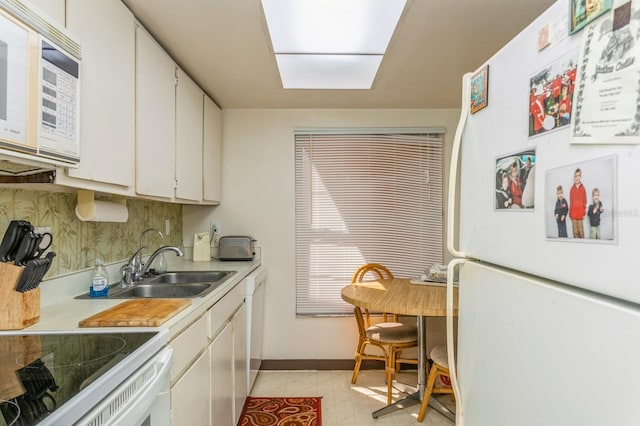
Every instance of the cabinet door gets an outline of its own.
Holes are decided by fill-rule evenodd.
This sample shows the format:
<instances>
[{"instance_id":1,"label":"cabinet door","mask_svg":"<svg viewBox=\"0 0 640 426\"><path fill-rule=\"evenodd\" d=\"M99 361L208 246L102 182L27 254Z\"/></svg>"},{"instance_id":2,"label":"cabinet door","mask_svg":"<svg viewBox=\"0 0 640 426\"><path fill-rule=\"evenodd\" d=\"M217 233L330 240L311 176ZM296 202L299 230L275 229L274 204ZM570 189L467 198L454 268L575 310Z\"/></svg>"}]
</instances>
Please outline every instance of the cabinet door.
<instances>
[{"instance_id":1,"label":"cabinet door","mask_svg":"<svg viewBox=\"0 0 640 426\"><path fill-rule=\"evenodd\" d=\"M136 151L136 193L169 198L174 197L175 177L175 77L176 67L172 59L151 37L143 28L136 27L136 94L137 98L136 113L137 126Z\"/></svg>"},{"instance_id":2,"label":"cabinet door","mask_svg":"<svg viewBox=\"0 0 640 426\"><path fill-rule=\"evenodd\" d=\"M203 135L203 102L204 92L179 68L177 72L176 107L176 178L177 184L175 194L177 198L195 201L202 201L202 177Z\"/></svg>"},{"instance_id":3,"label":"cabinet door","mask_svg":"<svg viewBox=\"0 0 640 426\"><path fill-rule=\"evenodd\" d=\"M211 367L211 426L224 426L238 424L234 422L233 397L233 328L230 322L227 324L211 343L209 348Z\"/></svg>"},{"instance_id":4,"label":"cabinet door","mask_svg":"<svg viewBox=\"0 0 640 426\"><path fill-rule=\"evenodd\" d=\"M209 342L208 335L208 316L204 315L175 337L170 344L173 350L173 361L171 367L171 379L174 383L181 375L193 362L201 351L207 350Z\"/></svg>"},{"instance_id":5,"label":"cabinet door","mask_svg":"<svg viewBox=\"0 0 640 426\"><path fill-rule=\"evenodd\" d=\"M80 151L81 159L79 169L69 169L68 174L73 177L126 186L134 186L135 126L135 49L134 16L122 2L109 0L68 0L68 29L79 38L82 50L80 102Z\"/></svg>"},{"instance_id":6,"label":"cabinet door","mask_svg":"<svg viewBox=\"0 0 640 426\"><path fill-rule=\"evenodd\" d=\"M65 0L30 0L34 5L45 13L56 23L61 27L65 28Z\"/></svg>"},{"instance_id":7,"label":"cabinet door","mask_svg":"<svg viewBox=\"0 0 640 426\"><path fill-rule=\"evenodd\" d=\"M209 364L209 353L205 350L195 362L171 389L172 419L172 425L208 425L210 421L210 407L209 402L210 390L209 379L210 375Z\"/></svg>"},{"instance_id":8,"label":"cabinet door","mask_svg":"<svg viewBox=\"0 0 640 426\"><path fill-rule=\"evenodd\" d=\"M204 123L203 146L203 199L207 201L221 202L222 154L222 113L219 107L207 96L204 96Z\"/></svg>"},{"instance_id":9,"label":"cabinet door","mask_svg":"<svg viewBox=\"0 0 640 426\"><path fill-rule=\"evenodd\" d=\"M234 352L233 356L234 366L234 410L235 420L234 424L237 424L246 398L248 394L247 385L247 321L246 302L242 304L234 316L232 321L233 329L233 341Z\"/></svg>"}]
</instances>

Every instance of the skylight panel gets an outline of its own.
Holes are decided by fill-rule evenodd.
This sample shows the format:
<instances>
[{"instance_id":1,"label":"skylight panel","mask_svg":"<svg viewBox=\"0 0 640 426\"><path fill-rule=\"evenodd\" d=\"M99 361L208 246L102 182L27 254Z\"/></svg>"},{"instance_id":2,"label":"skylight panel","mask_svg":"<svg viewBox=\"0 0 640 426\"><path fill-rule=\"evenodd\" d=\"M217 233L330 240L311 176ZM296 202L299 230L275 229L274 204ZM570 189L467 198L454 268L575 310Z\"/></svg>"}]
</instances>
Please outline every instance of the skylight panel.
<instances>
[{"instance_id":1,"label":"skylight panel","mask_svg":"<svg viewBox=\"0 0 640 426\"><path fill-rule=\"evenodd\" d=\"M382 60L382 55L327 55L277 54L276 58L284 88L289 89L367 89L371 88L379 66Z\"/></svg>"},{"instance_id":2,"label":"skylight panel","mask_svg":"<svg viewBox=\"0 0 640 426\"><path fill-rule=\"evenodd\" d=\"M284 88L333 89L371 89L378 68L405 6L406 0L261 0Z\"/></svg>"}]
</instances>

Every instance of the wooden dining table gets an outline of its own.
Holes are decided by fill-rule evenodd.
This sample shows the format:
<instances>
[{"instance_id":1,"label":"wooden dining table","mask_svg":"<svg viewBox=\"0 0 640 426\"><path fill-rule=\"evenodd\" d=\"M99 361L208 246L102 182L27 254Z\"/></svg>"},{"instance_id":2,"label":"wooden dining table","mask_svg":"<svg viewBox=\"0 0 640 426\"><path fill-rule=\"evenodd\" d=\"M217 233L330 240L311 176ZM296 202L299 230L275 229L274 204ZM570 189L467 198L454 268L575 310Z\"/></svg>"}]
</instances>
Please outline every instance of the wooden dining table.
<instances>
[{"instance_id":1,"label":"wooden dining table","mask_svg":"<svg viewBox=\"0 0 640 426\"><path fill-rule=\"evenodd\" d=\"M392 278L394 279L353 283L344 287L341 292L342 299L355 306L372 311L396 313L402 315L417 316L418 340L418 385L416 390L408 396L387 406L373 412L373 418L420 403L423 399L427 376L426 367L426 318L431 317L443 317L447 315L446 302L446 285L438 283L427 283L413 284L411 279L405 278ZM429 402L430 406L455 422L455 414L436 399L432 397ZM453 315L457 316L458 296L458 287L454 291Z\"/></svg>"}]
</instances>

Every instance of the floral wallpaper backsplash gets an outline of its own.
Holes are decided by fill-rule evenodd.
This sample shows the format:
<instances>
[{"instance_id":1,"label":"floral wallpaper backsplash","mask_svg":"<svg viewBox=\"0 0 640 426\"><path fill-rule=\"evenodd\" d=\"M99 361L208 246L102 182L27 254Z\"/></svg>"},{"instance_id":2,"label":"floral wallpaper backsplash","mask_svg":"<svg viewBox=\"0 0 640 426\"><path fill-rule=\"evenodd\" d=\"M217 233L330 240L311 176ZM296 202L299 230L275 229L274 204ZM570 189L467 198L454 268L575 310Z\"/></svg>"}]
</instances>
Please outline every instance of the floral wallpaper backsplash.
<instances>
[{"instance_id":1,"label":"floral wallpaper backsplash","mask_svg":"<svg viewBox=\"0 0 640 426\"><path fill-rule=\"evenodd\" d=\"M157 233L146 233L144 240L148 255L161 244L182 246L182 205L155 201L126 199L129 217L127 223L95 222L82 222L76 217L77 193L72 193L37 191L16 189L0 189L0 239L4 236L7 226L11 220L28 220L34 227L42 226L50 227L54 242L48 250L56 252L56 256L46 278L50 278L93 267L96 259L101 259L105 264L129 258L140 246L141 233L148 228L155 228L165 233L165 220L170 219L170 236L166 236L163 243Z\"/></svg>"}]
</instances>

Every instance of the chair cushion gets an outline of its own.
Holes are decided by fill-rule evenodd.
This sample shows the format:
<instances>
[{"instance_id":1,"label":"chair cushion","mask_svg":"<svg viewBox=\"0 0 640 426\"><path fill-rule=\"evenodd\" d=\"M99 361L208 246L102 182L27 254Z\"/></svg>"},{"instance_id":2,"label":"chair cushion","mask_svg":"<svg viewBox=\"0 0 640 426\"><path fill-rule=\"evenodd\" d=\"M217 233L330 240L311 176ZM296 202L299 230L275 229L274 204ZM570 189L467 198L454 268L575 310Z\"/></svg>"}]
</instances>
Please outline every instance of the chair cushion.
<instances>
[{"instance_id":1,"label":"chair cushion","mask_svg":"<svg viewBox=\"0 0 640 426\"><path fill-rule=\"evenodd\" d=\"M417 340L417 327L414 325L409 325L398 322L381 322L373 325L366 329L366 334L368 338L379 341L393 343L409 343Z\"/></svg>"},{"instance_id":2,"label":"chair cushion","mask_svg":"<svg viewBox=\"0 0 640 426\"><path fill-rule=\"evenodd\" d=\"M436 363L448 369L448 358L447 349L445 345L434 346L430 353L430 358Z\"/></svg>"}]
</instances>

